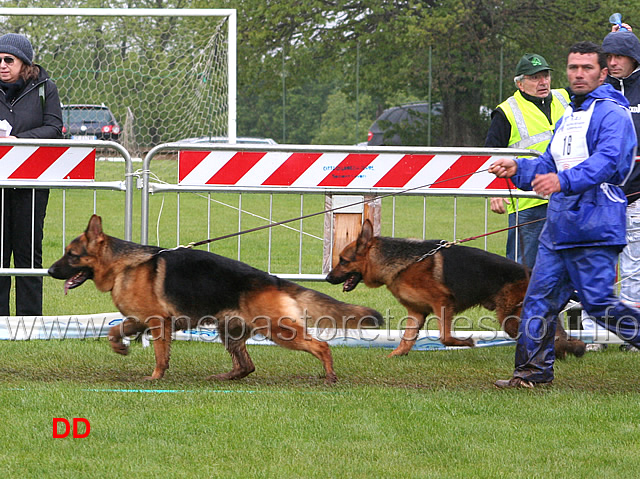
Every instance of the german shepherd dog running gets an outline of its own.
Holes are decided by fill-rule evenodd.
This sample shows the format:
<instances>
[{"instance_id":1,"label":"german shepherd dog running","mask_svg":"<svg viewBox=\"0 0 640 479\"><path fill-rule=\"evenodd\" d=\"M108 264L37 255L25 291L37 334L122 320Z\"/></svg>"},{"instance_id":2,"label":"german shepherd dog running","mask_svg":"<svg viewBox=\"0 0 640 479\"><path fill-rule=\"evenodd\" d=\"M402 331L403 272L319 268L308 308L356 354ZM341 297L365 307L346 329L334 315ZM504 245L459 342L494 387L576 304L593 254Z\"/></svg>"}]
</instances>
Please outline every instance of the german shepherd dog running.
<instances>
[{"instance_id":1,"label":"german shepherd dog running","mask_svg":"<svg viewBox=\"0 0 640 479\"><path fill-rule=\"evenodd\" d=\"M451 335L453 317L473 306L480 305L496 313L497 319L509 336L516 337L521 309L528 284L528 274L523 266L504 257L475 248L455 245L437 250L441 242L437 240L422 241L374 236L372 223L366 219L358 238L344 248L340 255L339 263L325 279L332 284L344 283L343 291L352 291L361 280L366 285L373 288L385 285L408 312L407 323L401 343L389 356L406 355L411 350L428 315L432 313L438 317L441 343L447 346L474 346L472 339L458 339ZM581 341L570 338L558 321L555 345L557 358L564 358L568 352L581 357L585 351L585 344Z\"/></svg>"},{"instance_id":2,"label":"german shepherd dog running","mask_svg":"<svg viewBox=\"0 0 640 479\"><path fill-rule=\"evenodd\" d=\"M106 235L103 231L101 218L93 214L85 231L67 246L63 257L54 263L48 271L52 277L65 280L65 291L79 286L89 279L93 280L98 290L111 293L114 304L125 317L125 322L110 329L108 336L112 349L117 353L125 355L129 352L122 338L150 331L153 341L156 364L150 379L154 380L162 378L169 366L172 333L176 330L191 329L207 324L216 324L223 344L231 355L233 366L230 372L211 376L215 380L241 379L255 370L254 365L247 351L245 341L254 334L258 333L288 349L307 351L322 361L328 384L337 381L328 344L311 338L304 327L311 321L322 327L378 327L384 322L379 312L369 308L343 303L323 294L275 277L241 262L204 251L182 248L167 250L157 247L141 245Z\"/></svg>"}]
</instances>

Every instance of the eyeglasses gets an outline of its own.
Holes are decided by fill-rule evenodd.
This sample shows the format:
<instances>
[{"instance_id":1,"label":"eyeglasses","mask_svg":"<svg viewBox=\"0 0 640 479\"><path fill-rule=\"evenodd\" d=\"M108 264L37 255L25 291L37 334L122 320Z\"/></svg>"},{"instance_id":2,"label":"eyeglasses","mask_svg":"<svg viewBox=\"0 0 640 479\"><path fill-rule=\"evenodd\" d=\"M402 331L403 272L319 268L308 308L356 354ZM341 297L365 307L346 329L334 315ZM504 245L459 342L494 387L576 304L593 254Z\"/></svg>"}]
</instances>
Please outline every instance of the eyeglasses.
<instances>
[{"instance_id":1,"label":"eyeglasses","mask_svg":"<svg viewBox=\"0 0 640 479\"><path fill-rule=\"evenodd\" d=\"M6 56L4 57L0 57L0 64L3 60L4 62L4 63L8 65L12 65L15 61L16 60L14 57L10 57Z\"/></svg>"}]
</instances>

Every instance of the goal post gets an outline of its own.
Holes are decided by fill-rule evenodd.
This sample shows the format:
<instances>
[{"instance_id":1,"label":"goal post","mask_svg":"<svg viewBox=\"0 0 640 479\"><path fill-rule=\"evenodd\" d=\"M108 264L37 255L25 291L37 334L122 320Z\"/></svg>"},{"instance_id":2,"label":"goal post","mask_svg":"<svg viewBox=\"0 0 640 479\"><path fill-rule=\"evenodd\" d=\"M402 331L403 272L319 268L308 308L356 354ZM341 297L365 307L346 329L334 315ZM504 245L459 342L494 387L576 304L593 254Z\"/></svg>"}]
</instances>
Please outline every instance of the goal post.
<instances>
[{"instance_id":1,"label":"goal post","mask_svg":"<svg viewBox=\"0 0 640 479\"><path fill-rule=\"evenodd\" d=\"M235 9L35 8L0 8L0 33L23 33L29 38L34 48L34 61L45 69L58 87L62 104L96 104L108 106L119 123L122 131L119 140L132 155L142 154L158 144L176 141L186 137L223 136L235 143L236 129L237 18Z\"/></svg>"}]
</instances>

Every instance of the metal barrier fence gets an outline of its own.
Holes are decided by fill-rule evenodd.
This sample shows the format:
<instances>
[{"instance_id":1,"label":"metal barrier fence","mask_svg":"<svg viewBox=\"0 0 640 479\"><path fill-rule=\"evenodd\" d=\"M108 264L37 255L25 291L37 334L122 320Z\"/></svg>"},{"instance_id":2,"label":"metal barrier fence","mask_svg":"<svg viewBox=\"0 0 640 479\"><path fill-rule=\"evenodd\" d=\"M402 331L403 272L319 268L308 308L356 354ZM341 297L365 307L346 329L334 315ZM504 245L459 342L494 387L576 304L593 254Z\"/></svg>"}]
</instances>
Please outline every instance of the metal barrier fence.
<instances>
[{"instance_id":1,"label":"metal barrier fence","mask_svg":"<svg viewBox=\"0 0 640 479\"><path fill-rule=\"evenodd\" d=\"M269 229L260 236L267 245L265 254L260 252L256 242L235 235L233 248L221 251L228 256L231 250L241 259L287 279L322 280L328 264L316 258L333 254L333 217L384 197L386 233L395 237L398 223L406 222L404 207L397 206L401 198L413 198L422 204L422 225L411 235L425 238L430 232L427 219L427 198L452 198L452 227L446 238L457 238L461 229L458 223L459 202L466 197L485 198L482 230L472 231L475 235L488 231L487 197L532 196L530 192L510 191L483 170L497 157L531 154L529 150L452 148L316 146L288 145L199 145L172 143L156 146L145 156L140 171L135 172L130 153L116 142L92 141L6 139L0 147L0 188L43 188L61 191L60 217L52 226L61 252L70 239L67 233L69 218L75 214L67 205L67 192L74 190L90 190L94 191L93 212L104 214L97 205L96 191L104 190L124 192L123 239L133 240L135 188L141 189L140 243L149 243L150 200L153 195L176 193L175 222L168 227L173 233L155 239L170 247L174 236L176 246L184 240L193 241L209 238L218 234L231 235L255 225L268 225L292 218L309 216L280 226L287 229L290 236L287 241L297 243L297 259L274 260L284 242ZM195 229L190 224L201 207L193 208L190 200L179 199L181 194L202 194L206 194L206 204L221 204L235 216L211 214L208 205L206 221ZM94 171L100 157L96 152L123 162L125 171L119 177L102 182ZM9 268L0 268L0 275L47 275L44 268ZM268 203L267 211L261 214L252 213L251 196L267 195L260 201ZM164 159L163 171L169 181L161 182L150 166L159 164ZM277 213L275 197L289 197L286 212ZM243 253L243 248L265 258L266 265L256 264ZM236 194L237 205L225 203L211 196ZM104 207L113 210L113 202L108 202ZM308 223L313 223L312 232L307 230ZM55 207L49 202L48 213Z\"/></svg>"},{"instance_id":2,"label":"metal barrier fence","mask_svg":"<svg viewBox=\"0 0 640 479\"><path fill-rule=\"evenodd\" d=\"M508 189L504 179L497 179L485 170L496 158L539 154L528 150L472 148L374 147L281 145L198 145L171 143L154 147L144 159L141 175L141 243L149 243L150 200L155 194L176 193L176 217L175 244L228 235L250 228L242 222L249 211L245 195L267 194L268 211L262 215L250 213L263 225L279 223L285 218L276 216L273 207L276 195L300 196L296 214L290 209L287 218L294 218L295 233L298 237L297 260L288 262L298 270L278 271L273 259L277 248L270 228L266 238L266 263L264 267L242 257L242 235L232 236L236 244L225 252L236 250L238 258L284 278L296 280L323 280L327 270L327 263L305 261L305 240L311 237L322 242L325 259L333 254L333 231L329 231L334 223L332 216L382 197L391 202L390 236L396 235L397 208L395 203L399 197L422 198L422 238L427 234L427 197L453 197L453 230L447 236L458 237L459 227L457 219L459 198L484 198L484 233L489 231L488 197L528 197L536 194ZM179 151L178 165L173 165L178 180L166 182L152 181L152 162ZM237 194L237 205L225 205L237 212L237 217L217 217L211 213L212 194ZM207 211L199 228L193 224L193 217L200 213L201 206L183 205L182 193L206 194ZM318 234L309 233L304 226L316 212L320 215L322 225ZM248 247L254 257L259 252L252 241ZM313 196L314 212L304 211ZM322 215L328 205L333 211ZM332 203L338 194L341 201ZM189 236L181 230L191 229Z\"/></svg>"},{"instance_id":3,"label":"metal barrier fence","mask_svg":"<svg viewBox=\"0 0 640 479\"><path fill-rule=\"evenodd\" d=\"M50 201L47 210L47 214L60 215L59 229L53 237L60 238L59 245L61 252L69 239L67 235L67 223L73 213L67 203L67 192L74 190L94 190L93 211L96 212L96 192L100 190L120 191L125 193L123 217L124 227L124 238L132 240L134 186L132 161L128 151L116 142L94 141L3 139L0 145L0 188L3 199L5 189L20 188L62 190L60 209ZM109 152L111 157L115 156L123 162L125 170L121 178L111 181L96 181L96 152ZM0 276L46 276L47 270L43 268L35 268L32 254L31 268L9 268L0 267ZM4 250L4 234L0 234L0 251ZM45 234L46 241L51 241L51 235ZM0 266L4 263L5 258L1 257ZM73 231L74 237L79 232ZM1 216L6 213L2 209Z\"/></svg>"}]
</instances>

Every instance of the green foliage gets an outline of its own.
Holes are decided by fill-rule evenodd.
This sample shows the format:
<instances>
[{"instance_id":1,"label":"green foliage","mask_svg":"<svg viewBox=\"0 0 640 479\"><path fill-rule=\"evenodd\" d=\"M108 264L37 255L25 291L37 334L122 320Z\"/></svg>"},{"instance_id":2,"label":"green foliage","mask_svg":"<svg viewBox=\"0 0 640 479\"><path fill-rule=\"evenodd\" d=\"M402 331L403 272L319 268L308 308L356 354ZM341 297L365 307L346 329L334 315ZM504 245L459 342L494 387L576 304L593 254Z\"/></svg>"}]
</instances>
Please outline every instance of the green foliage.
<instances>
[{"instance_id":1,"label":"green foliage","mask_svg":"<svg viewBox=\"0 0 640 479\"><path fill-rule=\"evenodd\" d=\"M226 42L226 36L220 18L168 17L151 16L139 17L93 16L8 16L0 29L0 33L15 31L28 35L34 47L35 61L47 70L58 87L63 104L105 104L113 111L120 124L124 127L123 140L134 154L163 142L174 141L184 137L208 134L225 136L227 127L226 110L226 57L220 45ZM112 2L111 7L143 7L145 2L133 6L126 2ZM88 6L96 2L82 2Z\"/></svg>"},{"instance_id":2,"label":"green foliage","mask_svg":"<svg viewBox=\"0 0 640 479\"><path fill-rule=\"evenodd\" d=\"M243 12L251 28L242 31L255 53L252 62L240 68L244 75L240 81L250 86L254 84L256 59L282 44L290 45L286 65L296 62L296 79L288 75L287 82L299 82L304 77L319 80L318 76L330 72L350 97L356 95L355 72L359 70L359 91L371 97L379 113L386 107L398 104L390 99L399 92L426 99L431 91L433 101L443 101L443 145L477 146L482 144L489 124L479 113L481 106L493 107L513 92L512 71L520 56L529 50L542 54L555 66L554 87L565 86L564 65L568 46L585 38L599 43L610 29L608 18L613 11L621 11L630 22L640 17L640 10L636 2L597 2L488 0L480 2L453 0L442 2L418 1L380 1L361 3L342 0L328 6L320 1L280 2L280 9L267 2L242 3ZM297 63L296 59L307 55L314 51L312 63ZM355 61L353 49L360 44L359 65ZM274 72L282 69L281 63L270 62ZM265 82L264 87L277 91Z\"/></svg>"},{"instance_id":3,"label":"green foliage","mask_svg":"<svg viewBox=\"0 0 640 479\"><path fill-rule=\"evenodd\" d=\"M320 128L317 134L312 139L312 144L342 145L349 144L355 144L366 141L369 126L373 123L373 105L370 97L366 95L360 96L357 108L354 101L350 101L345 93L338 91L331 94L328 98L326 111L322 115Z\"/></svg>"},{"instance_id":4,"label":"green foliage","mask_svg":"<svg viewBox=\"0 0 640 479\"><path fill-rule=\"evenodd\" d=\"M378 114L386 107L398 105L397 96L444 102L442 145L475 146L482 145L488 124L479 113L481 106L494 107L513 92L512 71L521 54L532 51L543 55L554 68L554 87L566 86L564 66L568 46L581 39L599 42L610 31L609 15L618 10L631 25L640 17L640 6L630 0L596 2L591 0L585 2L540 0L426 1L377 0L368 2L307 0L301 1L228 0L213 5L207 0L153 2L146 0L110 1L109 7L146 8L238 8L238 131L239 135L268 136L285 143L311 143L320 133L322 116L327 110L329 97L338 89L350 99L343 106L342 115L347 118L357 97L362 104L370 98ZM150 17L139 26L127 26L129 21L94 16L79 23L70 18L31 17L5 23L5 31L22 31L32 38L37 53L42 53L42 63L53 72L64 55L92 54L91 64L60 83L63 102L105 102L122 122L127 112L159 98L175 98L172 116L163 111L137 127L154 139L164 139L158 128L169 128L172 141L194 117L188 105L173 88L180 85L188 69L179 67L182 49L169 46L167 34L194 40L209 36L214 23L195 18L182 24L173 24L171 19ZM115 58L96 53L101 45L137 45L118 52L124 63L116 68ZM124 86L91 89L80 94L77 89L81 80L95 83L98 79L106 85L118 84L115 79L122 79ZM52 6L102 7L102 2L85 0L78 2L47 2ZM0 1L0 6L46 6L33 0ZM149 80L160 76L164 66L179 77L168 76L158 85L151 86ZM330 115L338 118L334 103Z\"/></svg>"}]
</instances>

